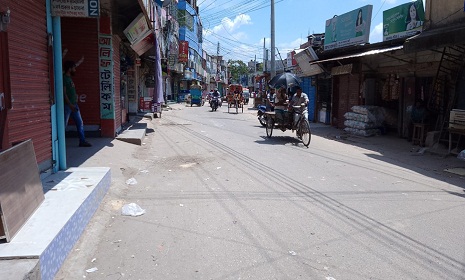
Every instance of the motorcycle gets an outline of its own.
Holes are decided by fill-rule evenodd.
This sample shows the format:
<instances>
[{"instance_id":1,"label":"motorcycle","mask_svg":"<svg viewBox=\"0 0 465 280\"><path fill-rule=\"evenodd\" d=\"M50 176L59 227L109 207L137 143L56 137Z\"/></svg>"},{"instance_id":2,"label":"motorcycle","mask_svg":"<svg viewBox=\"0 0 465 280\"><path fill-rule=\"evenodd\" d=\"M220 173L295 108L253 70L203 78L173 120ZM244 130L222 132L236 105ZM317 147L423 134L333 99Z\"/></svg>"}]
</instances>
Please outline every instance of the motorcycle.
<instances>
[{"instance_id":1,"label":"motorcycle","mask_svg":"<svg viewBox=\"0 0 465 280\"><path fill-rule=\"evenodd\" d=\"M267 109L265 105L260 105L256 108L258 109L257 114L258 119L260 123L263 127L266 127L266 116L265 111L266 113Z\"/></svg>"},{"instance_id":2,"label":"motorcycle","mask_svg":"<svg viewBox=\"0 0 465 280\"><path fill-rule=\"evenodd\" d=\"M217 97L212 97L210 102L210 106L212 109L212 111L216 111L219 105L219 98Z\"/></svg>"}]
</instances>

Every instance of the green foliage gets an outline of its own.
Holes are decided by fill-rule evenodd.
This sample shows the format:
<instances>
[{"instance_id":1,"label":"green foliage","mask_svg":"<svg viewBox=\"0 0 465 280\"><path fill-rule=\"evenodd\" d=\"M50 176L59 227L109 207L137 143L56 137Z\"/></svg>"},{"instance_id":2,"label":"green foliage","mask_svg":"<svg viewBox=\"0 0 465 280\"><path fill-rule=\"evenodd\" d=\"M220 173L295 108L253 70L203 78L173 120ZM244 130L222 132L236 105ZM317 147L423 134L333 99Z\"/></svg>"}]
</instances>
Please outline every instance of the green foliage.
<instances>
[{"instance_id":1,"label":"green foliage","mask_svg":"<svg viewBox=\"0 0 465 280\"><path fill-rule=\"evenodd\" d=\"M240 81L240 77L243 75L247 75L249 71L247 64L242 61L238 60L228 60L228 70L231 76L231 80L235 83L237 83Z\"/></svg>"}]
</instances>

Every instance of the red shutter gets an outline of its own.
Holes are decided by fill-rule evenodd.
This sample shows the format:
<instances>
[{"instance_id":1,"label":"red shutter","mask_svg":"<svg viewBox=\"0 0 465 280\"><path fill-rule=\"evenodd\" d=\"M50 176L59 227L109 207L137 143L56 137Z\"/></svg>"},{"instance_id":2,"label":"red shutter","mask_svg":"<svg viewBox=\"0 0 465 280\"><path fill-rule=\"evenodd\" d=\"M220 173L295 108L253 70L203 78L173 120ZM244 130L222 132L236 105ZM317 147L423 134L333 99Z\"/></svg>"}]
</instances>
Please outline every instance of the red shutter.
<instances>
[{"instance_id":1,"label":"red shutter","mask_svg":"<svg viewBox=\"0 0 465 280\"><path fill-rule=\"evenodd\" d=\"M9 141L12 145L28 139L32 139L38 164L42 170L50 168L52 155L50 100L50 88L48 50L46 23L46 11L45 0L36 0L34 1L6 1L11 12L11 22L8 28L10 73L11 82L12 108L8 115Z\"/></svg>"},{"instance_id":2,"label":"red shutter","mask_svg":"<svg viewBox=\"0 0 465 280\"><path fill-rule=\"evenodd\" d=\"M91 125L95 127L100 127L100 102L98 52L98 23L97 19L85 18L61 18L62 36L62 48L69 50L63 59L64 61L71 60L77 63L84 55L84 61L77 69L76 74L73 78L77 93L80 99L78 103L85 127ZM81 97L85 96L85 100Z\"/></svg>"}]
</instances>

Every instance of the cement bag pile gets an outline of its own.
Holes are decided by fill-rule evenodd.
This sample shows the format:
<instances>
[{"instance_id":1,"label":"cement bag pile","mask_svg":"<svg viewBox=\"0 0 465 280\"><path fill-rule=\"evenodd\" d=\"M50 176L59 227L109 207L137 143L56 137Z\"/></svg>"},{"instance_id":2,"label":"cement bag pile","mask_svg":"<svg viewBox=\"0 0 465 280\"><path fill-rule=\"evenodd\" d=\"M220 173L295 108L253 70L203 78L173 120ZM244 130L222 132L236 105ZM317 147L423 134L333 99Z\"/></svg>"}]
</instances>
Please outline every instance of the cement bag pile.
<instances>
[{"instance_id":1,"label":"cement bag pile","mask_svg":"<svg viewBox=\"0 0 465 280\"><path fill-rule=\"evenodd\" d=\"M351 108L352 112L348 112L344 115L345 119L344 125L346 126L344 130L349 133L360 136L364 136L366 137L381 134L381 129L385 120L385 112L382 107L374 106L367 106L354 106Z\"/></svg>"}]
</instances>

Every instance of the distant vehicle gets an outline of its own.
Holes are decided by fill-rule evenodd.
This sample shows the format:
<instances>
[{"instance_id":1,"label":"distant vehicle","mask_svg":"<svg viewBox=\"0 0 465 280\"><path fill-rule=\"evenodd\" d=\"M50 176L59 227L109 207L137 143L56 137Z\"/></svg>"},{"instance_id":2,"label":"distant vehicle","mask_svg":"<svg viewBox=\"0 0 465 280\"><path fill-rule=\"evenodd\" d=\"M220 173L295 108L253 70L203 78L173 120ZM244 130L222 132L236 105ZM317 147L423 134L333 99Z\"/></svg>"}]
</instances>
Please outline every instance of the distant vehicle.
<instances>
[{"instance_id":1,"label":"distant vehicle","mask_svg":"<svg viewBox=\"0 0 465 280\"><path fill-rule=\"evenodd\" d=\"M236 92L239 93L242 97L243 89L242 85L238 84L230 84L228 88L227 93L222 99L222 101L228 101L228 94L229 96L229 100Z\"/></svg>"},{"instance_id":2,"label":"distant vehicle","mask_svg":"<svg viewBox=\"0 0 465 280\"><path fill-rule=\"evenodd\" d=\"M242 93L243 99L245 104L248 104L248 102L249 104L250 94L249 90L244 88Z\"/></svg>"},{"instance_id":3,"label":"distant vehicle","mask_svg":"<svg viewBox=\"0 0 465 280\"><path fill-rule=\"evenodd\" d=\"M195 104L199 106L203 106L204 105L204 101L202 97L202 95L201 88L198 86L191 86L190 93L190 103L191 107L194 103Z\"/></svg>"}]
</instances>

